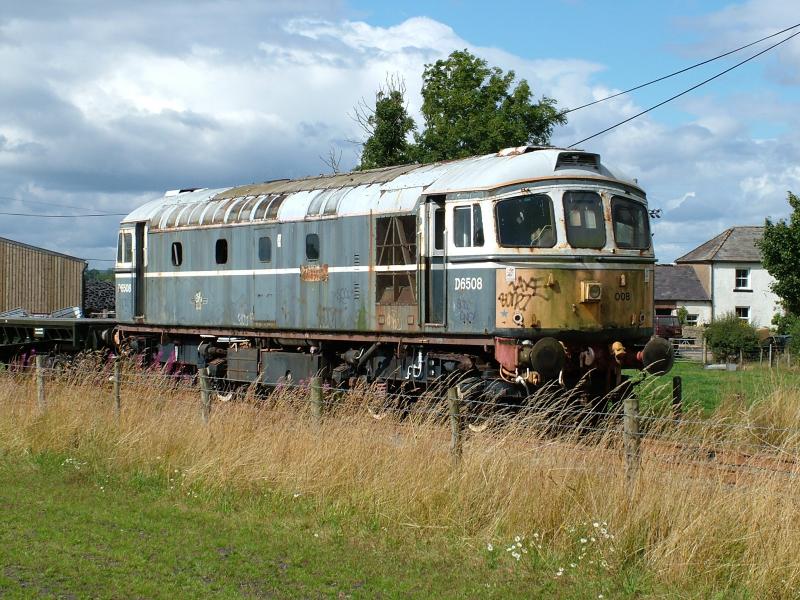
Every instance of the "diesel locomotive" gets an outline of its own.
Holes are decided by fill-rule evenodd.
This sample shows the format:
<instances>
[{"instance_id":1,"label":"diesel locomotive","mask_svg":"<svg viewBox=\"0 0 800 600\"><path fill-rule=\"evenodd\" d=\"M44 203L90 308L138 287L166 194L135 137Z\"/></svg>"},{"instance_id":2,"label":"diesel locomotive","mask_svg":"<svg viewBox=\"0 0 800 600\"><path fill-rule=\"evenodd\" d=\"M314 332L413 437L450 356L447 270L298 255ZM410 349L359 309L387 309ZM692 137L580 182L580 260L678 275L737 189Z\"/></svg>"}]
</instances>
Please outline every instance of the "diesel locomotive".
<instances>
[{"instance_id":1,"label":"diesel locomotive","mask_svg":"<svg viewBox=\"0 0 800 600\"><path fill-rule=\"evenodd\" d=\"M645 191L604 164L598 154L568 149L523 146L488 155L425 165L410 165L225 188L176 190L133 211L120 224L116 271L117 343L185 369L206 368L216 382L276 384L322 375L332 386L346 388L360 381L421 389L446 376L513 397L525 397L543 385L583 386L598 397L618 387L624 367L668 371L672 360L670 344L653 336L654 259Z\"/></svg>"}]
</instances>

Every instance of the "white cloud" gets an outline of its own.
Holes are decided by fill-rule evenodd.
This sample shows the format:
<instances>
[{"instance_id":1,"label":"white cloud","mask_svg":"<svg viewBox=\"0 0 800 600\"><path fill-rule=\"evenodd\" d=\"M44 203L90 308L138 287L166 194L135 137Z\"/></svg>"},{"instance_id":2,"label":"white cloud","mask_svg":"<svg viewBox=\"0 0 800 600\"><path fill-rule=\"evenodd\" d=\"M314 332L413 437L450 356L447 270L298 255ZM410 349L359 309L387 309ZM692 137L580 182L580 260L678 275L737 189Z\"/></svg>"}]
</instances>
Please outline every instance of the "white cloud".
<instances>
[{"instance_id":1,"label":"white cloud","mask_svg":"<svg viewBox=\"0 0 800 600\"><path fill-rule=\"evenodd\" d=\"M127 210L150 195L174 187L229 185L278 177L304 176L328 170L320 159L332 144L344 150L343 168L353 165L358 148L346 142L362 135L349 115L360 98L368 101L389 73L406 80L410 110L417 116L421 102L419 87L424 65L463 47L529 81L535 93L557 98L561 107L576 106L619 91L603 83L606 66L589 60L553 57L523 58L499 48L477 46L459 36L448 24L416 16L388 28L346 19L338 6L248 2L220 28L225 3L209 1L194 3L144 3L134 14L125 3L90 5L66 19L58 8L21 13L0 25L0 195ZM728 98L698 93L681 99L679 106L688 119L677 125L662 123L656 111L582 145L640 181L665 214L654 226L660 258L670 260L732 224L760 223L766 214L783 215L786 189L800 189L797 110L778 92L742 91ZM759 35L787 16L780 2L746 2L706 18L698 25L716 32L724 49ZM568 115L569 123L554 133L555 144L569 145L643 109L627 96ZM51 223L59 250L86 256L101 251L84 240L98 240L110 257L114 236L111 222ZM0 234L35 243L42 237L34 221L6 220L0 223ZM770 132L759 131L763 123L770 123Z\"/></svg>"}]
</instances>

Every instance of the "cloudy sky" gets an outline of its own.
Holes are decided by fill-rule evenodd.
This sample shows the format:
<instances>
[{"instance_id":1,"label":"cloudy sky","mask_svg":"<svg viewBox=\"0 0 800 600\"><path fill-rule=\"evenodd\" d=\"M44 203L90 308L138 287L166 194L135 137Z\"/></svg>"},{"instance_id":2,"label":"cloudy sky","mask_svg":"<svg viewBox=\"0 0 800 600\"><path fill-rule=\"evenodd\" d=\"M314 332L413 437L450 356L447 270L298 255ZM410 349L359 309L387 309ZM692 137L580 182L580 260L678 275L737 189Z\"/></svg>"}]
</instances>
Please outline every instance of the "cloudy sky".
<instances>
[{"instance_id":1,"label":"cloudy sky","mask_svg":"<svg viewBox=\"0 0 800 600\"><path fill-rule=\"evenodd\" d=\"M560 108L577 106L716 55L800 22L800 11L784 0L679 0L654 8L651 3L574 0L489 2L464 0L422 2L205 0L116 2L107 0L0 2L0 213L55 214L124 213L171 188L222 186L329 172L323 160L332 147L342 152L341 168L350 168L358 161L360 130L349 116L360 99L370 100L388 74L405 79L411 113L418 115L420 79L424 65L464 48L528 80L536 94L557 98ZM654 226L657 256L666 263L732 225L761 224L766 216L787 216L786 190L800 191L800 36L729 74L643 117L582 145L638 180L664 216ZM89 259L112 259L118 216L55 219L0 215L0 235ZM567 146L699 82L768 46L767 42L636 93L570 114L569 124L556 130L552 143ZM92 267L108 267L111 263L92 260Z\"/></svg>"}]
</instances>

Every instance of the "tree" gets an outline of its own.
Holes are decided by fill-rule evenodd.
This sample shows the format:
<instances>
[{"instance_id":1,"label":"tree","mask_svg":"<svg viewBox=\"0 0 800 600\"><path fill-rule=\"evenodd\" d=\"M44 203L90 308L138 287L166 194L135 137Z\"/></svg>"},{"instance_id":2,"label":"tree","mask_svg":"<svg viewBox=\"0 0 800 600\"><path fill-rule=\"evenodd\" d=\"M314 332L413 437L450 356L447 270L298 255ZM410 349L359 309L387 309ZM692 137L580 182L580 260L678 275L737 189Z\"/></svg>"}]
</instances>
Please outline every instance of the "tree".
<instances>
[{"instance_id":1,"label":"tree","mask_svg":"<svg viewBox=\"0 0 800 600\"><path fill-rule=\"evenodd\" d=\"M416 127L412 118L408 115L405 97L405 83L390 77L385 88L381 87L376 94L375 108L370 110L364 101L354 109L354 118L369 137L364 143L359 170L403 164L413 162L413 145L409 140L409 135Z\"/></svg>"},{"instance_id":2,"label":"tree","mask_svg":"<svg viewBox=\"0 0 800 600\"><path fill-rule=\"evenodd\" d=\"M677 315L679 324L682 326L686 325L688 317L688 309L684 306L682 306L677 309Z\"/></svg>"},{"instance_id":3,"label":"tree","mask_svg":"<svg viewBox=\"0 0 800 600\"><path fill-rule=\"evenodd\" d=\"M448 58L425 66L422 90L423 103L421 109L425 122L425 130L416 137L419 151L418 158L424 162L452 159L494 152L506 147L528 144L548 144L554 125L566 123L566 117L555 109L555 99L544 97L536 103L531 101L532 93L527 81L523 79L510 91L515 78L514 71L503 72L499 67L488 67L487 62L464 50L451 53Z\"/></svg>"},{"instance_id":4,"label":"tree","mask_svg":"<svg viewBox=\"0 0 800 600\"><path fill-rule=\"evenodd\" d=\"M780 220L774 223L767 217L764 232L762 239L757 243L762 255L762 262L767 271L774 277L775 281L772 285L772 291L781 299L784 309L792 315L800 315L800 250L800 199L790 191L787 199L793 211L788 220Z\"/></svg>"}]
</instances>

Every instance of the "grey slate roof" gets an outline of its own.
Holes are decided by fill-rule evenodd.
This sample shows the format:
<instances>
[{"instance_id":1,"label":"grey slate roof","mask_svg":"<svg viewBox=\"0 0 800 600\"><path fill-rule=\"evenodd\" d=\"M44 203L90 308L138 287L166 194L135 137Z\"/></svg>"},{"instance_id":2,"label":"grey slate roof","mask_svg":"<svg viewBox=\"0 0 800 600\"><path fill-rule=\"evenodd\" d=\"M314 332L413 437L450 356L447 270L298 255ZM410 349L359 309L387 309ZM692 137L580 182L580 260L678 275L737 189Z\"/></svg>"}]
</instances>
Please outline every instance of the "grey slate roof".
<instances>
[{"instance_id":1,"label":"grey slate roof","mask_svg":"<svg viewBox=\"0 0 800 600\"><path fill-rule=\"evenodd\" d=\"M714 238L708 241L676 260L677 264L699 262L761 262L761 253L755 244L763 235L764 227L756 226L736 226L728 229Z\"/></svg>"},{"instance_id":2,"label":"grey slate roof","mask_svg":"<svg viewBox=\"0 0 800 600\"><path fill-rule=\"evenodd\" d=\"M655 301L673 300L690 301L711 301L693 268L689 265L656 265L655 272Z\"/></svg>"}]
</instances>

